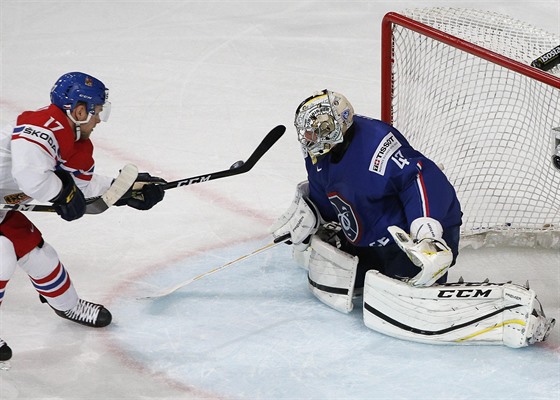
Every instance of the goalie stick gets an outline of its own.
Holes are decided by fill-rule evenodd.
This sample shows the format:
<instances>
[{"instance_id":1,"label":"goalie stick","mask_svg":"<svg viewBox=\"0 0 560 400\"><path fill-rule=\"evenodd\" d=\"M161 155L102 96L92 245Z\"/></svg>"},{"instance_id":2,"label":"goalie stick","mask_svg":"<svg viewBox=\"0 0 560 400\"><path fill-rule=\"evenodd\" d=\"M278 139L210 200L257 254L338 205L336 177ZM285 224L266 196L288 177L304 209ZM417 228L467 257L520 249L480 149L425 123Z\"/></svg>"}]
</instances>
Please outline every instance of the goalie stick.
<instances>
[{"instance_id":1,"label":"goalie stick","mask_svg":"<svg viewBox=\"0 0 560 400\"><path fill-rule=\"evenodd\" d=\"M86 214L100 214L116 203L133 185L138 175L138 170L136 166L132 164L127 164L122 169L117 177L107 191L100 196L86 199ZM0 204L0 210L28 211L45 212L56 212L55 206L49 205L27 204Z\"/></svg>"},{"instance_id":2,"label":"goalie stick","mask_svg":"<svg viewBox=\"0 0 560 400\"><path fill-rule=\"evenodd\" d=\"M264 246L225 264L189 279L174 286L151 295L138 298L141 299L152 299L164 297L204 277L220 271L238 262L246 259L250 257L272 248L286 241L290 238L290 234L288 233L277 238L272 242Z\"/></svg>"}]
</instances>

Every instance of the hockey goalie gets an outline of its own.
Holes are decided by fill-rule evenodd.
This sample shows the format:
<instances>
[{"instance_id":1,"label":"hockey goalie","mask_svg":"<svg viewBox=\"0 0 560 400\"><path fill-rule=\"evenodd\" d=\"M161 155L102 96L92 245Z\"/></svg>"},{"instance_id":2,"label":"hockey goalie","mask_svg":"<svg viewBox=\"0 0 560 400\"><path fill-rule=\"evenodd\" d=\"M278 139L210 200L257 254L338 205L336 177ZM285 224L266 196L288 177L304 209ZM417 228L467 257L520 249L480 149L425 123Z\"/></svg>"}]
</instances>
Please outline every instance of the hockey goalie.
<instances>
[{"instance_id":1,"label":"hockey goalie","mask_svg":"<svg viewBox=\"0 0 560 400\"><path fill-rule=\"evenodd\" d=\"M461 211L454 189L437 165L412 147L398 130L383 122L354 114L352 106L343 95L324 89L303 101L296 110L295 125L300 143L304 151L308 179L297 186L295 197L290 207L270 229L275 238L289 234L295 260L308 270L308 286L313 295L328 306L345 313L352 311L354 298L363 295L363 320L368 328L401 339L434 344L501 344L517 348L545 340L555 321L546 317L533 289L509 283L446 283L448 270L454 265L458 254Z\"/></svg>"}]
</instances>

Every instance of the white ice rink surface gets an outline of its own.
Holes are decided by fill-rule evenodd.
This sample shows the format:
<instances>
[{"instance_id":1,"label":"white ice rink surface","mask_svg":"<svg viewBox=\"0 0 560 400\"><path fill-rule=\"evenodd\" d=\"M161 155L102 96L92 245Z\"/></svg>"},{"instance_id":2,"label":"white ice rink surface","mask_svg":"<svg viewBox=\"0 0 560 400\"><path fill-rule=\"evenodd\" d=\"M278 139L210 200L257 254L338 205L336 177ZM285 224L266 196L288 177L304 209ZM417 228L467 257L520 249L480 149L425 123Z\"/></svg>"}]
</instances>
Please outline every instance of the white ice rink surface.
<instances>
[{"instance_id":1,"label":"white ice rink surface","mask_svg":"<svg viewBox=\"0 0 560 400\"><path fill-rule=\"evenodd\" d=\"M21 269L10 282L0 312L0 336L12 346L15 355L0 375L0 399L512 399L560 399L560 340L557 326L547 342L521 349L492 346L432 346L401 341L378 334L364 327L360 308L345 316L321 304L307 291L305 272L294 265L287 245L278 246L204 278L167 297L155 300L137 299L227 263L272 241L266 229L289 206L296 184L305 178L303 162L291 123L294 109L303 98L326 87L346 94L358 113L379 117L380 22L384 13L411 7L450 6L485 9L513 16L559 35L560 29L560 4L558 0L542 1L253 1L0 1L0 123L10 122L21 111L47 105L50 87L61 74L74 70L88 72L104 81L111 90L112 114L109 123L99 125L93 136L98 173L113 175L128 161L169 181L225 169L234 162L247 157L270 129L281 123L289 130L249 174L167 191L166 200L147 213L120 207L67 224L55 215L29 215L60 255L81 297L104 304L113 312L114 324L96 331L62 320L41 303ZM539 249L489 248L463 251L450 277L454 279L531 282L548 316L560 318L560 256L557 251Z\"/></svg>"}]
</instances>

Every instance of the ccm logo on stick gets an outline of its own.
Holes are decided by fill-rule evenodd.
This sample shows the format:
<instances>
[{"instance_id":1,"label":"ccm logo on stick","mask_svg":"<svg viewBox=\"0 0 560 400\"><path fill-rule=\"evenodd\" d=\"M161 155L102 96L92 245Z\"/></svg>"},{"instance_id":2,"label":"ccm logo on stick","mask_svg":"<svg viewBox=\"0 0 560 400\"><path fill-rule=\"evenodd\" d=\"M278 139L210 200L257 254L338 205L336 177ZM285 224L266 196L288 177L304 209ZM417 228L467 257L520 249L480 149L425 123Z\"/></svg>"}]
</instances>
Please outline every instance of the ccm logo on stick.
<instances>
[{"instance_id":1,"label":"ccm logo on stick","mask_svg":"<svg viewBox=\"0 0 560 400\"><path fill-rule=\"evenodd\" d=\"M209 180L211 176L212 175L210 175L206 176L198 177L182 181L177 184L178 187L183 186L191 185L192 184L205 182Z\"/></svg>"}]
</instances>

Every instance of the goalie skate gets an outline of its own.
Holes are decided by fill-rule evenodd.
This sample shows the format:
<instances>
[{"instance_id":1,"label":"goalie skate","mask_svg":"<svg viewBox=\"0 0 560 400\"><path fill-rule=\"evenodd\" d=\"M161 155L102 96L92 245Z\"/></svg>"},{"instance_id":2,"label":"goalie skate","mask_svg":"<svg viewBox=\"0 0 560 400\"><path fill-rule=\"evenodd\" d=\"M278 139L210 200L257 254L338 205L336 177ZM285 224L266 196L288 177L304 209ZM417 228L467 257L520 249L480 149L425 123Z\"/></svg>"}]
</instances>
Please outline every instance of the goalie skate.
<instances>
[{"instance_id":1,"label":"goalie skate","mask_svg":"<svg viewBox=\"0 0 560 400\"><path fill-rule=\"evenodd\" d=\"M72 309L65 311L57 310L53 308L56 314L62 318L90 327L104 327L110 324L112 319L112 315L104 306L86 301L87 300L79 299L77 305ZM39 296L42 303L49 303L43 296Z\"/></svg>"},{"instance_id":2,"label":"goalie skate","mask_svg":"<svg viewBox=\"0 0 560 400\"><path fill-rule=\"evenodd\" d=\"M556 320L554 318L550 319L547 319L542 308L542 305L538 301L538 306L532 310L527 326L527 344L532 344L546 340L555 324Z\"/></svg>"}]
</instances>

